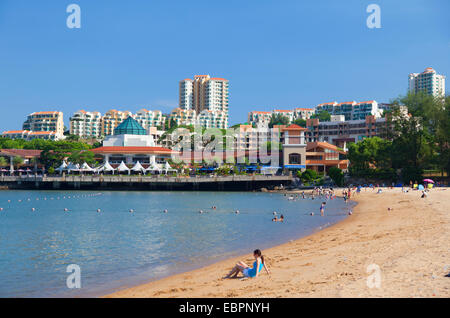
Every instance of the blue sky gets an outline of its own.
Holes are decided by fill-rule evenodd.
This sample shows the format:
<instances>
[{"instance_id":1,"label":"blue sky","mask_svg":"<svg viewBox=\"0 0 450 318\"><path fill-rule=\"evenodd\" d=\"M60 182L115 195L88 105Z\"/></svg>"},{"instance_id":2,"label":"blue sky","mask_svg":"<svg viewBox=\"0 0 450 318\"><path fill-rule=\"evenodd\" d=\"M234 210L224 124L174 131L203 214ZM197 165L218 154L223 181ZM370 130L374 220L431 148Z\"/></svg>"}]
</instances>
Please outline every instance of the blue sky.
<instances>
[{"instance_id":1,"label":"blue sky","mask_svg":"<svg viewBox=\"0 0 450 318\"><path fill-rule=\"evenodd\" d=\"M248 111L310 107L327 101L372 100L386 102L406 92L408 73L422 71L429 65L445 76L450 76L450 0L374 1L342 1L326 0L306 1L226 0L157 1L145 0L116 1L98 0L0 0L0 130L20 129L27 114L41 110L60 110L64 112L66 124L72 112L82 109L104 112L112 108L135 112L143 107L168 112L178 105L178 81L196 74L206 74L230 79L230 124L246 121ZM66 7L73 2L81 6L82 29L68 29L66 25ZM368 29L366 8L371 2L381 6L381 29Z\"/></svg>"}]
</instances>

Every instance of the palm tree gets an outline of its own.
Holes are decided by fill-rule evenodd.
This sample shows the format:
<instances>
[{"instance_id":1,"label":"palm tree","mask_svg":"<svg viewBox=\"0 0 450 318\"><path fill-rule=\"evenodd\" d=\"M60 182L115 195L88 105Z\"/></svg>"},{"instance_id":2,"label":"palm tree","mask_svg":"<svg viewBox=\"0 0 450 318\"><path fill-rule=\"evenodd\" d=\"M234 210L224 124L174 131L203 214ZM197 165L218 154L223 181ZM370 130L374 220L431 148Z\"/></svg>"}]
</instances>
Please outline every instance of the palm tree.
<instances>
[{"instance_id":1,"label":"palm tree","mask_svg":"<svg viewBox=\"0 0 450 318\"><path fill-rule=\"evenodd\" d=\"M13 159L13 165L17 168L18 168L22 165L24 161L22 157L18 156L15 156Z\"/></svg>"}]
</instances>

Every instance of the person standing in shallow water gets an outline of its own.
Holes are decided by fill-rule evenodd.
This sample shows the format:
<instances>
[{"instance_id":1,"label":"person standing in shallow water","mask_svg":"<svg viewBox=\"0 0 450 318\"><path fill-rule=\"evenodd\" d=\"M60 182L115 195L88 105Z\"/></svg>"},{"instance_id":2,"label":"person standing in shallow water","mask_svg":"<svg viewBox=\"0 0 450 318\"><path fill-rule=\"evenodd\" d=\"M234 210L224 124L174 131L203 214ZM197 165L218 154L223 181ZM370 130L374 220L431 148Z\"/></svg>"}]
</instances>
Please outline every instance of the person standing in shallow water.
<instances>
[{"instance_id":1,"label":"person standing in shallow water","mask_svg":"<svg viewBox=\"0 0 450 318\"><path fill-rule=\"evenodd\" d=\"M320 208L320 212L321 216L324 216L324 208L326 203L324 202L323 201Z\"/></svg>"}]
</instances>

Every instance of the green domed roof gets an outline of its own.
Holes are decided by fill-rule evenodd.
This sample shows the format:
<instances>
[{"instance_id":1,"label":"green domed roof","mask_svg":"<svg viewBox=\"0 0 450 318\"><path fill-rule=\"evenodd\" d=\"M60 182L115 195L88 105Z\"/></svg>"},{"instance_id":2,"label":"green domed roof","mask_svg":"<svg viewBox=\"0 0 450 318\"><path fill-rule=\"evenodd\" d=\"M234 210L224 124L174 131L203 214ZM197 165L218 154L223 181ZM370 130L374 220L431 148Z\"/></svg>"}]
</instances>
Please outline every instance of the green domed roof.
<instances>
[{"instance_id":1,"label":"green domed roof","mask_svg":"<svg viewBox=\"0 0 450 318\"><path fill-rule=\"evenodd\" d=\"M114 129L114 135L132 134L133 135L147 135L147 133L145 129L134 119L132 117L128 117Z\"/></svg>"}]
</instances>

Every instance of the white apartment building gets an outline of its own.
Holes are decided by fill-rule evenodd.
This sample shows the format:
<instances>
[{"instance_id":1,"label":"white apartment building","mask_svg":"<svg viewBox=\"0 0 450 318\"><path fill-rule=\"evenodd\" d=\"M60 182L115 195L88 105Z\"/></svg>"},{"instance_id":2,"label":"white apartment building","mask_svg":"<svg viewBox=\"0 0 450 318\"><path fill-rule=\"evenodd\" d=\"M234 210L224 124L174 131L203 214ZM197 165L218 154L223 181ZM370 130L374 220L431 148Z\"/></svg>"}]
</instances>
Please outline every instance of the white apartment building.
<instances>
[{"instance_id":1,"label":"white apartment building","mask_svg":"<svg viewBox=\"0 0 450 318\"><path fill-rule=\"evenodd\" d=\"M197 123L209 123L214 122L213 127L228 127L229 88L229 81L223 78L212 78L208 75L195 75L194 80L190 79L185 79L179 82L179 108L186 110L194 110L199 117L202 113L202 118L198 118ZM220 117L221 123L218 123L214 120ZM206 110L210 112L202 112Z\"/></svg>"},{"instance_id":2,"label":"white apartment building","mask_svg":"<svg viewBox=\"0 0 450 318\"><path fill-rule=\"evenodd\" d=\"M437 72L433 68L429 67L421 73L413 73L409 74L409 84L408 89L410 93L416 93L420 91L423 91L430 95L437 97L445 97L445 76L437 74Z\"/></svg>"},{"instance_id":3,"label":"white apartment building","mask_svg":"<svg viewBox=\"0 0 450 318\"><path fill-rule=\"evenodd\" d=\"M310 118L311 116L315 114L315 109L313 108L296 108L292 111L294 111L294 118L296 119L300 118L305 120Z\"/></svg>"},{"instance_id":4,"label":"white apartment building","mask_svg":"<svg viewBox=\"0 0 450 318\"><path fill-rule=\"evenodd\" d=\"M179 82L179 107L182 109L189 110L194 109L193 85L193 81L190 79L185 79Z\"/></svg>"},{"instance_id":5,"label":"white apartment building","mask_svg":"<svg viewBox=\"0 0 450 318\"><path fill-rule=\"evenodd\" d=\"M59 111L43 111L39 112L35 112L27 116L27 120L23 124L23 130L26 130L36 132L49 132L53 131L57 136L63 136L64 132L64 128L63 113Z\"/></svg>"},{"instance_id":6,"label":"white apartment building","mask_svg":"<svg viewBox=\"0 0 450 318\"><path fill-rule=\"evenodd\" d=\"M225 112L219 111L213 111L205 109L199 113L196 119L196 125L198 125L205 128L213 128L226 129L227 127L227 123L228 121L226 117Z\"/></svg>"},{"instance_id":7,"label":"white apartment building","mask_svg":"<svg viewBox=\"0 0 450 318\"><path fill-rule=\"evenodd\" d=\"M176 122L177 126L182 125L195 125L196 123L197 118L197 114L195 110L193 109L188 109L176 108L170 113L169 119L168 119L170 123L173 119Z\"/></svg>"},{"instance_id":8,"label":"white apartment building","mask_svg":"<svg viewBox=\"0 0 450 318\"><path fill-rule=\"evenodd\" d=\"M324 103L320 104L316 106L316 114L322 111L326 111L332 115L344 115L346 120L364 120L368 116L374 116L378 119L380 117L382 112L378 107L378 103L374 100L369 101L365 101L357 103L356 101L337 103L338 102Z\"/></svg>"},{"instance_id":9,"label":"white apartment building","mask_svg":"<svg viewBox=\"0 0 450 318\"><path fill-rule=\"evenodd\" d=\"M79 136L82 138L101 138L101 128L102 118L101 113L96 111L92 112L81 110L73 114L73 115L69 120L70 130L70 134Z\"/></svg>"},{"instance_id":10,"label":"white apartment building","mask_svg":"<svg viewBox=\"0 0 450 318\"><path fill-rule=\"evenodd\" d=\"M248 123L254 125L259 128L264 127L268 127L271 118L272 112L268 111L252 111L248 113Z\"/></svg>"},{"instance_id":11,"label":"white apartment building","mask_svg":"<svg viewBox=\"0 0 450 318\"><path fill-rule=\"evenodd\" d=\"M270 121L273 114L280 114L288 118L290 122L292 122L298 119L309 119L315 112L315 108L296 108L292 110L285 110L277 109L270 111L253 111L248 113L248 123L253 124L257 127L260 128L268 127Z\"/></svg>"},{"instance_id":12,"label":"white apartment building","mask_svg":"<svg viewBox=\"0 0 450 318\"><path fill-rule=\"evenodd\" d=\"M389 103L379 103L378 106L379 110L383 112L383 113L397 109L399 110L401 115L405 116L409 113L408 112L407 106L403 105L397 105Z\"/></svg>"},{"instance_id":13,"label":"white apartment building","mask_svg":"<svg viewBox=\"0 0 450 318\"><path fill-rule=\"evenodd\" d=\"M142 127L148 131L150 131L151 126L152 127L160 127L164 128L164 126L166 121L166 117L164 116L163 115L161 111L157 110L153 111L145 109L140 109L137 113L133 115L133 117Z\"/></svg>"}]
</instances>

